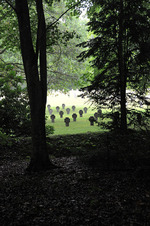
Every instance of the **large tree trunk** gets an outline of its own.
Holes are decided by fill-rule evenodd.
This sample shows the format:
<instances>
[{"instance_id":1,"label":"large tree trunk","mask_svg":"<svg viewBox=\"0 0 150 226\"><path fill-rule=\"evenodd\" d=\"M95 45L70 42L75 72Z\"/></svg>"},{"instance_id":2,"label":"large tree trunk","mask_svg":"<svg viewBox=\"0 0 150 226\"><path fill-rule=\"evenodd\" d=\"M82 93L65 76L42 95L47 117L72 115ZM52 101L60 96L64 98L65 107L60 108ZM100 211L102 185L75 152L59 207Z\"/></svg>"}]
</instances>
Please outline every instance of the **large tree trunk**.
<instances>
[{"instance_id":1,"label":"large tree trunk","mask_svg":"<svg viewBox=\"0 0 150 226\"><path fill-rule=\"evenodd\" d=\"M31 111L32 131L32 140L33 148L31 156L31 161L28 170L32 171L36 171L49 169L53 167L52 163L50 161L46 146L45 121L45 113L47 90L47 76L46 53L46 36L45 21L43 9L42 4L42 0L36 1L37 8L38 22L37 36L37 40L36 53L34 50L31 34L31 29L30 24L28 4L27 0L15 0L16 4L16 11L18 19L20 35L21 50L26 78L29 97L30 107ZM40 64L40 73L38 70L38 57Z\"/></svg>"},{"instance_id":2,"label":"large tree trunk","mask_svg":"<svg viewBox=\"0 0 150 226\"><path fill-rule=\"evenodd\" d=\"M127 129L127 120L126 103L126 74L124 58L123 49L123 0L120 0L120 6L119 23L119 28L118 45L118 56L119 64L120 82L120 89L121 97L120 95L121 115L121 129L124 133Z\"/></svg>"}]
</instances>

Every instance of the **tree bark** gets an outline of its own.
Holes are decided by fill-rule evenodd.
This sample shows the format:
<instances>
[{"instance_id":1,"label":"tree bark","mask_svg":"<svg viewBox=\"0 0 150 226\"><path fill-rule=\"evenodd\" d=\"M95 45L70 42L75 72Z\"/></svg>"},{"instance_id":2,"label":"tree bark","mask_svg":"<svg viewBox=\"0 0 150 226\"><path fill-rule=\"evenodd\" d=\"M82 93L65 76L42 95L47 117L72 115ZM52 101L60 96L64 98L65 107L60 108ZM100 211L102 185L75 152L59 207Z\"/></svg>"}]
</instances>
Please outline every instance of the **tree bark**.
<instances>
[{"instance_id":1,"label":"tree bark","mask_svg":"<svg viewBox=\"0 0 150 226\"><path fill-rule=\"evenodd\" d=\"M34 50L32 39L29 13L28 4L27 0L15 0L16 6L16 11L18 20L20 36L20 42L23 62L26 78L31 112L32 130L32 141L33 147L31 156L31 160L28 169L30 171L36 171L49 169L53 167L53 165L50 160L47 150L46 144L45 121L45 113L47 90L47 75L46 52L46 34L45 21L42 3L42 0L34 1L36 2L38 19L37 40L36 53ZM38 57L40 64L40 71L38 71Z\"/></svg>"},{"instance_id":2,"label":"tree bark","mask_svg":"<svg viewBox=\"0 0 150 226\"><path fill-rule=\"evenodd\" d=\"M124 133L127 129L127 120L126 103L126 80L125 65L123 51L123 0L120 0L120 6L119 23L119 28L118 45L118 60L119 64L120 82L120 88L121 98L120 102L121 108L121 129Z\"/></svg>"}]
</instances>

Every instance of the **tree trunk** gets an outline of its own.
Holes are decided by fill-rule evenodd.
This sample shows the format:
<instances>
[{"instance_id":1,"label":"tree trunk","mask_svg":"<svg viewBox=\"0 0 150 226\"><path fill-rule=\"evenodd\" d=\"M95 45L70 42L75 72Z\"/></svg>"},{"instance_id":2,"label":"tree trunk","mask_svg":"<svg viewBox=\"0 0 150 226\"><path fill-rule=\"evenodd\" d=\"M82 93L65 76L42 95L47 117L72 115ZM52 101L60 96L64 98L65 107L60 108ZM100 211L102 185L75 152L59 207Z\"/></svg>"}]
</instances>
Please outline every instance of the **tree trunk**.
<instances>
[{"instance_id":1,"label":"tree trunk","mask_svg":"<svg viewBox=\"0 0 150 226\"><path fill-rule=\"evenodd\" d=\"M119 23L119 28L118 45L118 56L119 64L120 82L120 89L121 97L120 95L121 101L120 99L121 111L121 129L124 133L127 129L127 121L126 104L126 79L125 66L123 50L123 0L120 0L120 6Z\"/></svg>"},{"instance_id":2,"label":"tree trunk","mask_svg":"<svg viewBox=\"0 0 150 226\"><path fill-rule=\"evenodd\" d=\"M27 0L15 0L16 4L16 11L18 19L20 38L21 49L23 61L27 84L31 112L32 130L32 141L33 147L32 151L30 164L28 168L29 171L36 171L49 169L53 167L52 163L50 161L46 146L45 120L45 113L47 90L47 76L46 53L46 36L45 21L43 9L42 4L42 0L36 1L37 7L38 20L37 39L36 53L35 53L32 40L30 23L29 14L28 4ZM40 73L38 70L38 57L40 64Z\"/></svg>"}]
</instances>

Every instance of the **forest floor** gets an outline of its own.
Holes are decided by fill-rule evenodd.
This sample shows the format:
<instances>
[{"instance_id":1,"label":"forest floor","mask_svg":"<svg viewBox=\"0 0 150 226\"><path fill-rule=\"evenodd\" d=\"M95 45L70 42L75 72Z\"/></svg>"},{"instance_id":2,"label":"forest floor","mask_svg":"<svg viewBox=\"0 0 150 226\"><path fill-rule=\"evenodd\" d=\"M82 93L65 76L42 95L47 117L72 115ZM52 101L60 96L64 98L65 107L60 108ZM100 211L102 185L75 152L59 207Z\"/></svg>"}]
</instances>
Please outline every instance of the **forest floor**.
<instances>
[{"instance_id":1,"label":"forest floor","mask_svg":"<svg viewBox=\"0 0 150 226\"><path fill-rule=\"evenodd\" d=\"M31 148L31 143L30 139L17 139L14 146L1 152L0 173L0 225L3 226L59 226L86 226L146 226L150 226L150 178L149 174L150 158L149 159L150 146L149 135L141 134L139 140L137 134L133 136L123 137L105 134L91 134L71 136L59 136L48 138L48 145L52 162L60 167L50 171L27 174L25 170L29 162L29 151Z\"/></svg>"}]
</instances>

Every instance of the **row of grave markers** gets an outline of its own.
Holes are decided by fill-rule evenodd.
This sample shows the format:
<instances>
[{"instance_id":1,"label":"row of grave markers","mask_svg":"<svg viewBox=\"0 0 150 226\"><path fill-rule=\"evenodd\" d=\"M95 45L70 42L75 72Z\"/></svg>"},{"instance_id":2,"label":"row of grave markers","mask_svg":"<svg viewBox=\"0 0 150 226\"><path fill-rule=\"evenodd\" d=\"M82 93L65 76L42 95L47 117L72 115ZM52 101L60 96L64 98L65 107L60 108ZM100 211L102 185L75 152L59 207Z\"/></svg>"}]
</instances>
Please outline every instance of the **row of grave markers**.
<instances>
[{"instance_id":1,"label":"row of grave markers","mask_svg":"<svg viewBox=\"0 0 150 226\"><path fill-rule=\"evenodd\" d=\"M60 107L58 106L57 105L56 110L60 115L63 115L64 112L62 111L60 111ZM52 106L48 105L47 106L50 116L53 112L53 111L50 107ZM67 115L68 114L70 113L70 108L66 108ZM86 114L88 109L87 108L87 107L84 107L83 109ZM76 108L73 104L72 109L74 112ZM82 109L81 111L80 109L79 114L81 114L82 116L83 112ZM65 104L62 104L62 108L65 109Z\"/></svg>"},{"instance_id":2,"label":"row of grave markers","mask_svg":"<svg viewBox=\"0 0 150 226\"><path fill-rule=\"evenodd\" d=\"M89 117L90 125L92 126L95 124L93 123L97 121L100 116L101 118L102 112L100 108L97 113L96 111L94 115L95 116L91 116ZM47 106L50 116L52 124L53 123L55 122L55 115L51 113L54 111L50 108L52 106L48 105ZM60 108L58 105L56 108L56 110L59 114L61 119L62 117L63 119L63 116L64 112L62 110L60 111L59 112ZM83 107L85 108L82 110L79 110L79 114L81 118L83 115L83 111L84 109L84 113L87 113L87 109L88 111L87 107ZM64 120L64 121L67 127L68 125L69 127L70 120L69 116L68 118L67 116ZM76 122L77 114L75 113L73 113L72 116L74 122ZM70 113L70 108L66 108L67 115L68 114ZM74 112L76 107L73 104L72 109ZM62 108L65 109L65 104L62 104Z\"/></svg>"}]
</instances>

